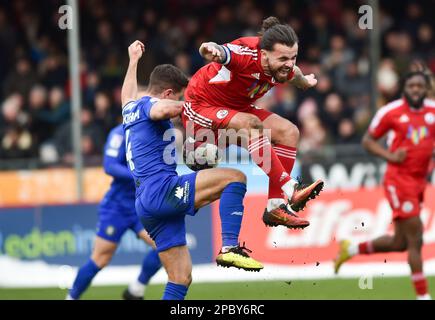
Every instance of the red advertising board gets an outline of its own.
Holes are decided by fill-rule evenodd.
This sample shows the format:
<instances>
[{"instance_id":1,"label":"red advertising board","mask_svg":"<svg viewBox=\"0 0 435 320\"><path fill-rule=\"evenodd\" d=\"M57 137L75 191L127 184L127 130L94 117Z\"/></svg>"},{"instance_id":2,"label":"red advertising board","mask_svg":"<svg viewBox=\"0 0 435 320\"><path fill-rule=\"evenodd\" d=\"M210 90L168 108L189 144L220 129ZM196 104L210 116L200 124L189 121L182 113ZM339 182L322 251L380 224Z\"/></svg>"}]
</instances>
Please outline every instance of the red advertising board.
<instances>
[{"instance_id":1,"label":"red advertising board","mask_svg":"<svg viewBox=\"0 0 435 320\"><path fill-rule=\"evenodd\" d=\"M381 186L373 189L361 189L357 191L337 191L331 192L325 191L317 198L309 203L307 207L300 215L306 218L311 222L310 226L303 230L290 230L282 226L271 228L264 225L262 221L262 215L268 198L264 194L248 195L245 199L245 212L240 239L246 242L246 246L252 250L254 257L265 263L270 263L291 265L292 264L299 265L330 261L335 257L338 247L338 241L342 239L349 239L355 242L359 242L371 239L386 233L390 233L393 229L391 217L391 211ZM425 229L425 243L423 254L425 259L435 258L435 220L433 214L435 210L435 188L431 186L426 189L424 208L421 215ZM354 257L351 263L395 261L406 261L406 253L381 253L375 255ZM219 205L215 202L213 209L214 252L218 252L221 245L219 211Z\"/></svg>"}]
</instances>

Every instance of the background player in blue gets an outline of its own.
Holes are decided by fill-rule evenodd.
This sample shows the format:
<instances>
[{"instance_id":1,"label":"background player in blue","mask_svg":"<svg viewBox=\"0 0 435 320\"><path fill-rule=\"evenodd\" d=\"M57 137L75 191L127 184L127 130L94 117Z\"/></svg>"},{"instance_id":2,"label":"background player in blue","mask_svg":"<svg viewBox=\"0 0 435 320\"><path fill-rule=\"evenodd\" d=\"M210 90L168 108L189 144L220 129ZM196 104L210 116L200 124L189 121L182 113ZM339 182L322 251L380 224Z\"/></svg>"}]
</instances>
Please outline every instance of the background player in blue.
<instances>
[{"instance_id":1,"label":"background player in blue","mask_svg":"<svg viewBox=\"0 0 435 320\"><path fill-rule=\"evenodd\" d=\"M186 244L185 215L195 215L198 209L220 198L220 213L222 233L222 248L216 259L218 265L240 268L251 271L260 271L263 266L247 254L245 246L241 247L238 240L244 210L243 201L246 191L246 176L238 170L223 168L208 169L181 176L177 176L175 158L175 135L169 131L173 128L170 118L179 116L183 109L183 102L179 101L188 82L186 76L177 68L171 65L161 65L156 67L151 74L148 87L144 97L137 100L137 65L145 48L141 41L135 41L128 49L130 61L121 92L123 121L126 138L126 156L129 167L134 177L136 188L136 211L146 229L155 243L161 261L168 275L168 282L165 288L163 299L184 299L191 281L192 262Z\"/></svg>"},{"instance_id":2,"label":"background player in blue","mask_svg":"<svg viewBox=\"0 0 435 320\"><path fill-rule=\"evenodd\" d=\"M155 246L140 222L135 211L135 188L132 176L128 168L125 153L124 132L121 124L109 132L104 152L104 171L113 178L111 186L101 202L99 210L99 219L97 227L97 232L91 257L79 270L72 287L66 299L79 299L80 295L87 289L95 275L110 262L124 233L129 229L133 231L149 245ZM152 276L160 269L161 265L156 249L152 249L145 255L139 277L124 291L123 298L128 300L143 299L145 287Z\"/></svg>"}]
</instances>

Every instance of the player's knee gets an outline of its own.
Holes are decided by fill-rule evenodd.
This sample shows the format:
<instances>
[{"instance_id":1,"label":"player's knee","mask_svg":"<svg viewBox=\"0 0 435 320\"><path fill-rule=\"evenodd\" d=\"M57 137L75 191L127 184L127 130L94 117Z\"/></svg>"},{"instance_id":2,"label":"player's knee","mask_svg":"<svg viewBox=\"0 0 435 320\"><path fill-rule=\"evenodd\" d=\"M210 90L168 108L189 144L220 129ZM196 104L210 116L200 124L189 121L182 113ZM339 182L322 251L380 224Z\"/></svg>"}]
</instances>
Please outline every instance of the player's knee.
<instances>
[{"instance_id":1,"label":"player's knee","mask_svg":"<svg viewBox=\"0 0 435 320\"><path fill-rule=\"evenodd\" d=\"M422 235L412 235L412 236L407 238L407 249L415 249L419 250L422 248L423 244L423 239Z\"/></svg>"},{"instance_id":2,"label":"player's knee","mask_svg":"<svg viewBox=\"0 0 435 320\"><path fill-rule=\"evenodd\" d=\"M245 174L239 170L233 169L227 168L229 169L225 169L225 173L224 177L225 177L222 181L222 188L224 188L229 184L235 182L245 183L246 184L247 179Z\"/></svg>"},{"instance_id":3,"label":"player's knee","mask_svg":"<svg viewBox=\"0 0 435 320\"><path fill-rule=\"evenodd\" d=\"M407 244L405 243L403 243L398 246L398 250L396 251L400 252L403 252L407 251Z\"/></svg>"},{"instance_id":4,"label":"player's knee","mask_svg":"<svg viewBox=\"0 0 435 320\"><path fill-rule=\"evenodd\" d=\"M257 130L261 131L263 129L263 125L260 119L257 117L253 115L248 115L245 121L245 127L249 129L250 130Z\"/></svg>"},{"instance_id":5,"label":"player's knee","mask_svg":"<svg viewBox=\"0 0 435 320\"><path fill-rule=\"evenodd\" d=\"M239 182L247 184L246 183L247 179L246 175L242 172L238 170L233 170L232 174L230 178L231 182Z\"/></svg>"},{"instance_id":6,"label":"player's knee","mask_svg":"<svg viewBox=\"0 0 435 320\"><path fill-rule=\"evenodd\" d=\"M277 126L277 128L274 128L274 131L272 135L272 140L274 143L278 143L287 145L288 144L292 145L296 144L299 140L300 134L299 130L296 125L295 125L291 122L287 120L283 120L281 125Z\"/></svg>"},{"instance_id":7,"label":"player's knee","mask_svg":"<svg viewBox=\"0 0 435 320\"><path fill-rule=\"evenodd\" d=\"M92 259L97 266L101 269L105 267L109 264L110 261L112 256L110 255L105 254L102 254L98 255L94 255L93 254Z\"/></svg>"},{"instance_id":8,"label":"player's knee","mask_svg":"<svg viewBox=\"0 0 435 320\"><path fill-rule=\"evenodd\" d=\"M393 247L394 247L394 251L399 252L403 252L407 250L407 244L405 242L401 242L399 243L395 243Z\"/></svg>"},{"instance_id":9,"label":"player's knee","mask_svg":"<svg viewBox=\"0 0 435 320\"><path fill-rule=\"evenodd\" d=\"M297 141L299 140L300 134L298 127L294 124L289 121L288 121L287 125L287 129L288 135L289 136Z\"/></svg>"}]
</instances>

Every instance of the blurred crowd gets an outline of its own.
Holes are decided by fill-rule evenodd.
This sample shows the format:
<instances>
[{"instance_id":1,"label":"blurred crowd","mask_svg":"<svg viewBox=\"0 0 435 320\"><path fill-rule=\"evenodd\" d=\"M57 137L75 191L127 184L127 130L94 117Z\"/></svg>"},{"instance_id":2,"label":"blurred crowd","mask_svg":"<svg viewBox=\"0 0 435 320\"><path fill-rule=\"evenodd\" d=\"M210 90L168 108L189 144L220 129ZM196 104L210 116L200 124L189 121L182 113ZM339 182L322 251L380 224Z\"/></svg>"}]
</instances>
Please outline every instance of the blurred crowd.
<instances>
[{"instance_id":1,"label":"blurred crowd","mask_svg":"<svg viewBox=\"0 0 435 320\"><path fill-rule=\"evenodd\" d=\"M290 24L296 31L300 39L298 65L306 73L315 73L319 81L316 88L301 92L290 85L272 89L258 104L288 118L299 126L301 132L300 151L309 151L326 145L358 144L375 108L399 96L399 80L414 59L423 61L435 73L435 21L432 14L435 1L380 1L381 37L381 60L377 70L371 70L369 30L360 29L358 9L365 1L352 0L260 1L249 0L235 1L200 0L125 1L81 0L80 4L81 79L82 107L81 120L83 131L81 146L87 165L100 164L105 135L120 121L120 91L128 59L127 46L137 38L145 43L146 51L138 69L140 83L145 86L149 75L154 66L161 63L174 63L190 76L205 63L198 53L199 45L206 40L224 44L242 36L256 36L264 18L273 15ZM59 7L63 5L63 1L0 0L0 159L36 159L41 165L72 164L70 85L68 75L67 32L58 27ZM377 72L380 94L376 106L371 105L371 71Z\"/></svg>"}]
</instances>

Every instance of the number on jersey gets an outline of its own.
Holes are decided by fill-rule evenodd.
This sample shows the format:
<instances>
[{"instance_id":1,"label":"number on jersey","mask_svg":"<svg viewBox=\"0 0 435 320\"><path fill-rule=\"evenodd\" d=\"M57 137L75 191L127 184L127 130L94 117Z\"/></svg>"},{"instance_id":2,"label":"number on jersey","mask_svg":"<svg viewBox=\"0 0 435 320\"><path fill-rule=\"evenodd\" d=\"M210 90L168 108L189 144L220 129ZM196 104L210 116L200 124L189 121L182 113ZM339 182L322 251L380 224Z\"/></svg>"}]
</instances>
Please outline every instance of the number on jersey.
<instances>
[{"instance_id":1,"label":"number on jersey","mask_svg":"<svg viewBox=\"0 0 435 320\"><path fill-rule=\"evenodd\" d=\"M130 131L130 129L126 131L126 159L128 164L131 171L134 171L135 169L135 165L134 165L132 152L131 145L131 141L129 141Z\"/></svg>"}]
</instances>

